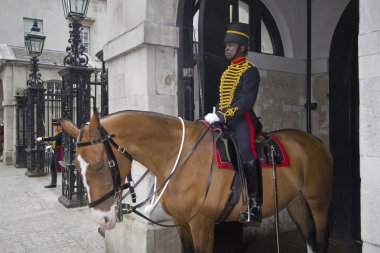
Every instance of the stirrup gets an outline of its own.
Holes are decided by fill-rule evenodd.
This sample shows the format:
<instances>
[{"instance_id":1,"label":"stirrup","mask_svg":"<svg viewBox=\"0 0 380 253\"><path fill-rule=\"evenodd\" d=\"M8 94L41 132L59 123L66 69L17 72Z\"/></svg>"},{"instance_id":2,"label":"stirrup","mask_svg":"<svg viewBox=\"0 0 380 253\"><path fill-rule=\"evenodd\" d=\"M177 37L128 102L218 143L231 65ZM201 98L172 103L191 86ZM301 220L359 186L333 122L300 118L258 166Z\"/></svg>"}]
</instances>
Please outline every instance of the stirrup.
<instances>
[{"instance_id":1,"label":"stirrup","mask_svg":"<svg viewBox=\"0 0 380 253\"><path fill-rule=\"evenodd\" d=\"M241 212L239 215L239 222L242 223L248 223L255 222L253 223L261 224L262 220L261 206L251 206L249 204L248 208L248 211L246 212Z\"/></svg>"}]
</instances>

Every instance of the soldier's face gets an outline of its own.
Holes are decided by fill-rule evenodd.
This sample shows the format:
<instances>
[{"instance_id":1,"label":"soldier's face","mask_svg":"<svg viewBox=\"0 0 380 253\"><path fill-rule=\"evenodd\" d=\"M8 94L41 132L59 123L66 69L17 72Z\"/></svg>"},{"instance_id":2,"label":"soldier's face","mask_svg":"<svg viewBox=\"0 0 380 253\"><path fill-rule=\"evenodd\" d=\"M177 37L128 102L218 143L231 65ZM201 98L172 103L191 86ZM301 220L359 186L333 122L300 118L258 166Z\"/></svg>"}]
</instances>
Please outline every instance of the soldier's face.
<instances>
[{"instance_id":1,"label":"soldier's face","mask_svg":"<svg viewBox=\"0 0 380 253\"><path fill-rule=\"evenodd\" d=\"M232 61L237 59L243 56L242 52L244 49L243 47L239 47L239 44L235 43L231 43L227 42L226 44L225 42L225 48L224 53L225 51L225 57L228 61Z\"/></svg>"}]
</instances>

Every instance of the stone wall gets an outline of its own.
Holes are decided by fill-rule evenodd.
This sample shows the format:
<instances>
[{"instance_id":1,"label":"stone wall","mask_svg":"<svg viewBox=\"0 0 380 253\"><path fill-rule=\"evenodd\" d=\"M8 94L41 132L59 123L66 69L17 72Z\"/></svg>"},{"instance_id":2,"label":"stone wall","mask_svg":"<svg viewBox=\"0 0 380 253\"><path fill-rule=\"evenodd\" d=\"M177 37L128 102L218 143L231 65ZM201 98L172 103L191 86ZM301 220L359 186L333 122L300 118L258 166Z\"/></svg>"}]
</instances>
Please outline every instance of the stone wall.
<instances>
[{"instance_id":1,"label":"stone wall","mask_svg":"<svg viewBox=\"0 0 380 253\"><path fill-rule=\"evenodd\" d=\"M379 233L380 222L377 215L378 210L380 210L380 201L379 197L380 187L379 181L380 173L378 166L380 163L380 145L379 141L380 125L380 104L379 100L380 88L380 70L379 66L380 58L380 18L378 14L380 11L380 2L375 0L360 0L359 53L359 83L360 103L359 107L360 121L359 129L360 155L361 191L361 235L363 243L362 253L371 253L380 252L380 238Z\"/></svg>"},{"instance_id":2,"label":"stone wall","mask_svg":"<svg viewBox=\"0 0 380 253\"><path fill-rule=\"evenodd\" d=\"M258 97L255 106L255 111L260 118L263 125L263 130L267 132L287 128L293 128L306 131L306 111L305 107L306 99L306 84L305 61L295 59L264 54L250 53L248 59L256 65L259 70L261 79ZM312 120L312 133L323 141L328 147L329 143L329 127L328 123L329 119L328 84L328 74L325 67L316 67L316 73L312 75L311 84L312 96L311 101L317 104L317 109L311 112ZM271 235L274 233L275 225L273 217L265 218L259 229L248 225L245 228L245 236L248 241L250 237L258 237ZM286 208L280 212L281 231L289 231L297 228L287 213Z\"/></svg>"},{"instance_id":3,"label":"stone wall","mask_svg":"<svg viewBox=\"0 0 380 253\"><path fill-rule=\"evenodd\" d=\"M177 50L179 46L179 29L175 26L177 6L177 1L171 1L169 5L167 1L113 0L108 2L108 16L107 24L116 29L110 29L108 36L108 41L104 47L104 56L109 72L109 103L110 113L122 110L134 110L153 111L176 116L178 112L177 101ZM175 228L163 228L151 225L146 221L133 215L129 216L114 229L105 233L106 247L106 252L136 252L153 253L180 252L180 243ZM143 201L151 187L153 177L137 189L138 201ZM158 207L151 212L145 214L155 220L166 221L170 218ZM137 180L145 169L139 163L133 163L132 170L133 177Z\"/></svg>"},{"instance_id":4,"label":"stone wall","mask_svg":"<svg viewBox=\"0 0 380 253\"><path fill-rule=\"evenodd\" d=\"M255 110L257 114L261 119L265 131L272 131L284 128L294 128L306 131L306 111L305 107L306 99L306 76L305 72L306 64L304 60L282 57L264 54L250 53L248 59L256 65L259 70L261 78L259 93L255 106ZM312 134L318 137L328 146L329 144L329 127L328 123L329 117L329 109L328 93L329 89L327 67L318 67L312 75L311 82L311 99L312 103L317 103L317 108L311 112L312 122Z\"/></svg>"}]
</instances>

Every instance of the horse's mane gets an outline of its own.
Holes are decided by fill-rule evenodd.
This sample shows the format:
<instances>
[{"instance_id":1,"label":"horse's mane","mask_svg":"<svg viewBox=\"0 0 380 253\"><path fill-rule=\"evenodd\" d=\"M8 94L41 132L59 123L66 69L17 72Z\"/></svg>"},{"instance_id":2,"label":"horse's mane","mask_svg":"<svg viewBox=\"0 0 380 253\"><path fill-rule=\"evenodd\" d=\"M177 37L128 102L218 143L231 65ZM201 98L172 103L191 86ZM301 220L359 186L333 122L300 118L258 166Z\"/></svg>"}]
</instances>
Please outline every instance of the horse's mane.
<instances>
[{"instance_id":1,"label":"horse's mane","mask_svg":"<svg viewBox=\"0 0 380 253\"><path fill-rule=\"evenodd\" d=\"M119 111L103 116L102 119L106 119L113 116L117 116L121 114L132 114L136 115L147 116L171 119L175 119L177 117L161 113L149 111L133 110L121 110L123 111Z\"/></svg>"}]
</instances>

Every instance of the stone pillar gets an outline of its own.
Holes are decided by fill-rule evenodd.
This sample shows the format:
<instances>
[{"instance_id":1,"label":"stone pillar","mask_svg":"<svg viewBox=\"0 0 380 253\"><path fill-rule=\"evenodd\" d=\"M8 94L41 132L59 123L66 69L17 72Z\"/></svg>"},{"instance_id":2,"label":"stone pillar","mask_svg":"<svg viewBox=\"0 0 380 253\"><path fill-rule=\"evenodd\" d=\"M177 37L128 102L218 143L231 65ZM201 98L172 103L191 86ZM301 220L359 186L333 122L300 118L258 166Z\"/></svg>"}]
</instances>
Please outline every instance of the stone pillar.
<instances>
[{"instance_id":1,"label":"stone pillar","mask_svg":"<svg viewBox=\"0 0 380 253\"><path fill-rule=\"evenodd\" d=\"M111 113L122 110L134 110L153 111L176 116L178 115L177 102L177 51L179 44L179 31L176 25L177 1L149 0L141 2L134 0L115 0L107 2L108 22L107 26L115 28L108 32L108 43L103 47L104 59L108 67L109 93L109 112ZM123 222L118 224L116 229L105 232L106 252L139 252L143 253L153 252L157 253L180 252L180 244L175 228L163 228L154 226L132 214L125 217ZM153 177L145 179L144 184L136 188L138 202L143 201L148 194L153 181ZM171 219L158 207L146 215L152 219L167 223ZM135 182L145 170L139 163L133 162L132 175Z\"/></svg>"},{"instance_id":2,"label":"stone pillar","mask_svg":"<svg viewBox=\"0 0 380 253\"><path fill-rule=\"evenodd\" d=\"M378 14L380 11L380 2L372 0L360 0L359 53L359 61L360 103L359 107L360 121L360 135L359 139L360 143L361 197L361 236L363 243L362 253L371 253L380 252L380 240L379 233L380 222L377 216L377 211L380 210L380 200L378 196L380 189L380 185L378 181L380 174L379 166L380 162L380 145L379 141L380 125L380 103L379 99L380 89L380 71L379 67L380 57L380 18Z\"/></svg>"},{"instance_id":3,"label":"stone pillar","mask_svg":"<svg viewBox=\"0 0 380 253\"><path fill-rule=\"evenodd\" d=\"M13 89L15 81L21 81L16 79L14 76L15 66L10 64L6 64L2 72L3 92L3 97L4 99L2 104L3 108L4 133L4 140L3 161L7 165L11 165L15 162L13 158L14 156L15 122L15 117L14 119L15 111L15 102L14 98ZM21 80L23 85L25 86L25 79Z\"/></svg>"},{"instance_id":4,"label":"stone pillar","mask_svg":"<svg viewBox=\"0 0 380 253\"><path fill-rule=\"evenodd\" d=\"M13 156L14 158L14 146L13 148L14 140L14 135L15 129L14 122L15 108L15 104L13 100L11 99L4 99L3 105L4 113L4 144L3 157L3 161L7 165L13 165L14 161Z\"/></svg>"}]
</instances>

